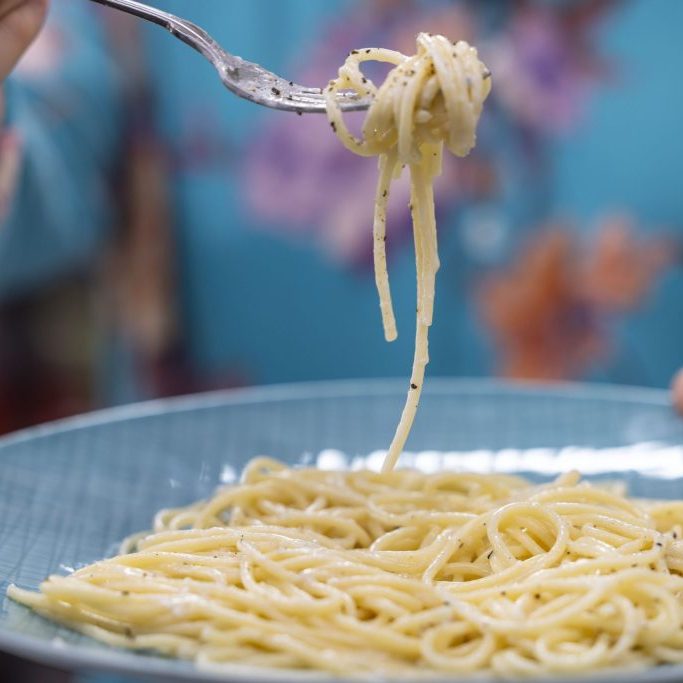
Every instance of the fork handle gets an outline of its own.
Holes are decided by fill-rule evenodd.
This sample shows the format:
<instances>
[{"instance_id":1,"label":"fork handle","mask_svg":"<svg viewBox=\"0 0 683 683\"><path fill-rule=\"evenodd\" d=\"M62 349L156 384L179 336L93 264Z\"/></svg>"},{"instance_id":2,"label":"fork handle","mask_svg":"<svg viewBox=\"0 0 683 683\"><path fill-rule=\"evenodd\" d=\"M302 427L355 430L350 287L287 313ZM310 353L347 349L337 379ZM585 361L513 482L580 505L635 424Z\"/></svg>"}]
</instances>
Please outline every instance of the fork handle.
<instances>
[{"instance_id":1,"label":"fork handle","mask_svg":"<svg viewBox=\"0 0 683 683\"><path fill-rule=\"evenodd\" d=\"M223 55L224 51L212 37L205 31L191 22L159 9L134 0L90 0L94 2L124 12L166 28L176 37L199 52L213 63Z\"/></svg>"},{"instance_id":2,"label":"fork handle","mask_svg":"<svg viewBox=\"0 0 683 683\"><path fill-rule=\"evenodd\" d=\"M92 0L93 2L117 9L167 28L171 31L172 25L172 21L175 17L169 13L133 0Z\"/></svg>"}]
</instances>

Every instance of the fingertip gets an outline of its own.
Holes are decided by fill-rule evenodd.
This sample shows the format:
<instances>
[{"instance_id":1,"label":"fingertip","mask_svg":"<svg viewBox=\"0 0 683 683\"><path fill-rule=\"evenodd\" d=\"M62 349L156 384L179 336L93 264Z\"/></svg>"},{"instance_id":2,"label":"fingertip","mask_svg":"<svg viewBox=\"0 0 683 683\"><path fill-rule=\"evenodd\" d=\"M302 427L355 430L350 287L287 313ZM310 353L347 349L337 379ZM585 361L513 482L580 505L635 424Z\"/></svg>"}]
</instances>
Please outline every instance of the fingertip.
<instances>
[{"instance_id":1,"label":"fingertip","mask_svg":"<svg viewBox=\"0 0 683 683\"><path fill-rule=\"evenodd\" d=\"M683 417L683 368L675 374L671 384L671 398L674 409Z\"/></svg>"}]
</instances>

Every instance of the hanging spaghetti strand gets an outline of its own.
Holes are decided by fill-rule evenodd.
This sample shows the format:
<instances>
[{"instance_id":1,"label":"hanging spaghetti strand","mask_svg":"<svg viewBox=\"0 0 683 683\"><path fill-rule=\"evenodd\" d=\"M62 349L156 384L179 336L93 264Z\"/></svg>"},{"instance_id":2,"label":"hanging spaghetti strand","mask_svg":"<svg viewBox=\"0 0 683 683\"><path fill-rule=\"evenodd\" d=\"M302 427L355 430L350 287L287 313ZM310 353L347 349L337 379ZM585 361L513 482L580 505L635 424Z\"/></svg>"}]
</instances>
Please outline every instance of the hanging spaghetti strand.
<instances>
[{"instance_id":1,"label":"hanging spaghetti strand","mask_svg":"<svg viewBox=\"0 0 683 683\"><path fill-rule=\"evenodd\" d=\"M433 194L434 179L440 172L443 145L458 156L466 156L475 144L477 124L490 89L490 75L473 48L463 41L453 44L442 36L420 33L417 39L417 54L409 57L397 52L374 48L353 51L326 90L329 120L338 137L349 150L361 156L379 156L379 175L373 231L375 273L385 337L390 342L398 336L391 299L386 262L386 228L387 202L395 169L408 166L411 179L411 212L416 253L417 279L417 309L414 359L407 399L384 465L385 470L394 469L407 440L419 405L428 358L428 336L433 316L436 273L439 267ZM337 102L337 92L351 89L362 95L375 94L363 126L361 139L350 133ZM382 61L395 65L379 89L362 73L361 64L368 61Z\"/></svg>"}]
</instances>

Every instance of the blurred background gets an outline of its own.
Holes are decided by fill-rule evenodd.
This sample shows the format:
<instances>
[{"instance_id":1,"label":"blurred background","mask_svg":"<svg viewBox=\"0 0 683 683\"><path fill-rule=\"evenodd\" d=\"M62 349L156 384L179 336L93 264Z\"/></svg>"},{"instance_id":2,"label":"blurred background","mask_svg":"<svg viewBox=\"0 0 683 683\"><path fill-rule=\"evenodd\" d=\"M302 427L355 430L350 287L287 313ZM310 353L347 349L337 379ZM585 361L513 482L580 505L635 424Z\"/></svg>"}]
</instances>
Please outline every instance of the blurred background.
<instances>
[{"instance_id":1,"label":"blurred background","mask_svg":"<svg viewBox=\"0 0 683 683\"><path fill-rule=\"evenodd\" d=\"M48 28L7 85L8 113L0 144L0 424L1 432L111 404L222 387L348 377L407 376L412 353L415 286L405 179L394 190L387 246L400 335L394 345L384 343L371 266L371 221L376 165L344 151L321 116L302 117L261 109L230 96L204 60L167 34L81 0L55 0ZM447 159L436 189L442 258L429 374L583 380L665 386L683 359L681 240L683 199L681 189L683 90L677 85L683 57L680 45L683 3L673 0L306 1L159 0L156 4L205 25L228 49L309 84L326 83L351 48L379 44L411 53L418 29L474 42L494 75L494 88L481 124L478 148L465 160Z\"/></svg>"},{"instance_id":2,"label":"blurred background","mask_svg":"<svg viewBox=\"0 0 683 683\"><path fill-rule=\"evenodd\" d=\"M389 264L401 335L393 345L384 343L371 265L371 221L376 165L345 152L322 117L302 117L260 109L225 92L207 62L157 28L143 26L81 0L54 0L48 28L6 86L7 119L0 131L0 433L108 405L161 396L242 385L352 377L407 376L412 355L415 284L405 178L393 193L388 232ZM683 273L681 269L683 122L682 50L683 3L678 0L317 0L156 0L155 4L202 24L228 49L310 85L327 83L351 48L378 45L413 53L416 31L433 31L474 43L493 73L494 87L481 124L478 147L467 160L447 159L436 188L442 261L431 347L430 375L489 376L547 380L588 380L664 387L683 360ZM7 661L0 665L1 680L52 680L45 671L31 675Z\"/></svg>"}]
</instances>

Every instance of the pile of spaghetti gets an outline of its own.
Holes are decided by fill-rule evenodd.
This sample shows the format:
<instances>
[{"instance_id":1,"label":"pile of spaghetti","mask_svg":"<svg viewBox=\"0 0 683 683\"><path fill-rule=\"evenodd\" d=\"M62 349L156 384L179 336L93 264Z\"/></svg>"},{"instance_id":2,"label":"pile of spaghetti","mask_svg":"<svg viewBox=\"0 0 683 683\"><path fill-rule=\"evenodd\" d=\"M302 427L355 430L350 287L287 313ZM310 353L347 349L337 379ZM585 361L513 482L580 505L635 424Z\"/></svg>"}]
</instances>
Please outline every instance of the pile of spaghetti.
<instances>
[{"instance_id":1,"label":"pile of spaghetti","mask_svg":"<svg viewBox=\"0 0 683 683\"><path fill-rule=\"evenodd\" d=\"M578 482L578 475L568 474L551 484L535 486L509 476L448 473L426 475L409 469L385 473L288 469L273 460L259 459L251 462L241 483L191 507L159 513L153 534L137 540L134 551L43 583L40 595L11 588L10 595L37 611L109 644L138 649L152 649L210 666L243 665L319 669L337 673L368 672L401 675L422 669L446 672L492 671L506 675L580 671L608 666L683 661L682 602L683 580L682 503L638 504L615 492Z\"/></svg>"}]
</instances>

